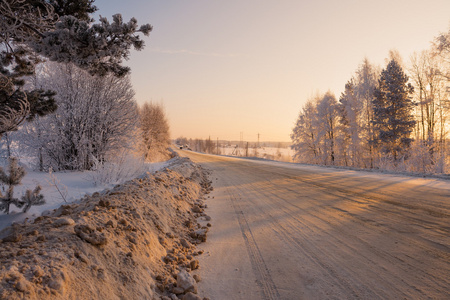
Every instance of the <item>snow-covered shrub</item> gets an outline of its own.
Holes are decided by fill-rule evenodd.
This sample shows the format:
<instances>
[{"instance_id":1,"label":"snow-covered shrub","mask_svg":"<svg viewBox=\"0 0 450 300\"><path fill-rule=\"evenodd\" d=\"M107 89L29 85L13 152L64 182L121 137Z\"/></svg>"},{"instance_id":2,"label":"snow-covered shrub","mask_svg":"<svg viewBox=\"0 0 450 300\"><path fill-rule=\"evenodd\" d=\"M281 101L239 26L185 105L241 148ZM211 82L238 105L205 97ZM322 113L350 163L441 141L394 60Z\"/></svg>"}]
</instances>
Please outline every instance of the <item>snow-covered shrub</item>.
<instances>
[{"instance_id":1,"label":"snow-covered shrub","mask_svg":"<svg viewBox=\"0 0 450 300\"><path fill-rule=\"evenodd\" d=\"M142 156L137 156L129 151L121 151L115 155L115 159L111 159L104 162L94 160L94 170L89 176L92 181L95 185L106 184L118 184L126 181L136 177L144 173L146 170L144 159Z\"/></svg>"},{"instance_id":2,"label":"snow-covered shrub","mask_svg":"<svg viewBox=\"0 0 450 300\"><path fill-rule=\"evenodd\" d=\"M111 75L100 77L95 77L73 65L52 64L47 65L37 77L36 84L54 90L57 94L55 98L58 105L56 112L43 118L38 118L33 122L23 127L23 133L20 143L29 154L35 157L39 170L44 171L50 168L54 170L90 170L95 165L95 160L105 162L105 157L110 153L121 149L129 144L130 137L137 126L138 116L137 107L129 77L118 78Z\"/></svg>"},{"instance_id":3,"label":"snow-covered shrub","mask_svg":"<svg viewBox=\"0 0 450 300\"><path fill-rule=\"evenodd\" d=\"M421 141L416 141L411 147L410 151L409 159L404 162L407 171L411 172L422 173L434 173L433 166L434 163L432 155L430 152L428 147Z\"/></svg>"}]
</instances>

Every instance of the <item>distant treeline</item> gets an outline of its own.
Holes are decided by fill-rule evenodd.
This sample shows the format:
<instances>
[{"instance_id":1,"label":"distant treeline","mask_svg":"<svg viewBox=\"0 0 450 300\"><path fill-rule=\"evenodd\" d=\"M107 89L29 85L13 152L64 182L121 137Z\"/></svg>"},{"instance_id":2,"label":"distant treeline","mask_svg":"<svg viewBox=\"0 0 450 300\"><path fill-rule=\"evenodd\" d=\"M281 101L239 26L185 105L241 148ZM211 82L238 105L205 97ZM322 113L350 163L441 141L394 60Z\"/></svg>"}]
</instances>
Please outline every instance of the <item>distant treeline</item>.
<instances>
[{"instance_id":1,"label":"distant treeline","mask_svg":"<svg viewBox=\"0 0 450 300\"><path fill-rule=\"evenodd\" d=\"M251 149L264 147L277 148L288 148L293 144L289 142L279 142L265 141L257 142L220 140L214 139L195 139L182 137L178 137L177 139L173 140L173 143L179 146L188 146L191 150L201 152L215 154L220 154L220 148L228 147L245 149L246 147Z\"/></svg>"}]
</instances>

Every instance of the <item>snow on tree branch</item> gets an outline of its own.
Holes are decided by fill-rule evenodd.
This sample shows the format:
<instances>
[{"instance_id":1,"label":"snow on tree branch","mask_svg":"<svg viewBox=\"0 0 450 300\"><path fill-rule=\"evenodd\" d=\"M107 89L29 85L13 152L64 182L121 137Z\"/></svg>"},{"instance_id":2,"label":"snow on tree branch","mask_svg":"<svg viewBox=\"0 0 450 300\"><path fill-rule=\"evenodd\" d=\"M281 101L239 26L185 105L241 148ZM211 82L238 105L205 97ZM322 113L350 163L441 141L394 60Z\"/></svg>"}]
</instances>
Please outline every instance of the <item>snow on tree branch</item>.
<instances>
[{"instance_id":1,"label":"snow on tree branch","mask_svg":"<svg viewBox=\"0 0 450 300\"><path fill-rule=\"evenodd\" d=\"M67 16L63 17L56 23L55 30L49 31L43 34L43 38L33 44L33 49L38 53L48 58L52 61L63 62L67 63L71 62L84 69L88 69L91 74L104 75L108 73L113 73L117 76L123 76L129 72L129 68L121 65L123 59L128 59L131 47L137 50L141 50L145 44L136 33L141 32L148 37L152 27L147 24L138 28L137 21L134 17L129 22L124 23L120 14L113 15L113 21L111 24L106 18L100 17L100 23L91 26L88 22L80 20L72 16Z\"/></svg>"}]
</instances>

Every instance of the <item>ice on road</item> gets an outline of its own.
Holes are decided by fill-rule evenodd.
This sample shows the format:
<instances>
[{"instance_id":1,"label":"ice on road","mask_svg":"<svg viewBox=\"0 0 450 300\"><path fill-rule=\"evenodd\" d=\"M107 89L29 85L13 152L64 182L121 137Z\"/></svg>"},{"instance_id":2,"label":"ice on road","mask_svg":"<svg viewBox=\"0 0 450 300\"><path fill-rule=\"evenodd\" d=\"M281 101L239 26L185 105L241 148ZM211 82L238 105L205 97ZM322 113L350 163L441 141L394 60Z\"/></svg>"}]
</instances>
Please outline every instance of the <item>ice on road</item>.
<instances>
[{"instance_id":1,"label":"ice on road","mask_svg":"<svg viewBox=\"0 0 450 300\"><path fill-rule=\"evenodd\" d=\"M203 247L205 254L201 259L202 277L199 287L199 293L213 299L439 299L448 298L450 291L450 183L444 180L426 179L293 165L262 162L216 156L203 155L187 151L180 151L181 156L185 156L213 171L211 176L215 190L208 201L207 213L212 217L213 226Z\"/></svg>"}]
</instances>

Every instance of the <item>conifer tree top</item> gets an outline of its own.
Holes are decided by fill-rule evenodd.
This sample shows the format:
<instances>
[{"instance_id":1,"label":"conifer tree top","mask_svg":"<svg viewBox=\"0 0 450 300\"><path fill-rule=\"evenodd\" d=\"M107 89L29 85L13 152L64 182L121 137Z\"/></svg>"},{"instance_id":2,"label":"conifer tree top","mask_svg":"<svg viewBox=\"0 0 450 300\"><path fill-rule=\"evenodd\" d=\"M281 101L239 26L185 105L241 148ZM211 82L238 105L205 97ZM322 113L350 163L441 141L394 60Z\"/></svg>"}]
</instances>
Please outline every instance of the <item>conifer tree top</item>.
<instances>
[{"instance_id":1,"label":"conifer tree top","mask_svg":"<svg viewBox=\"0 0 450 300\"><path fill-rule=\"evenodd\" d=\"M0 72L5 75L14 78L14 84L23 84L18 78L34 73L34 67L41 57L60 62L71 62L82 68L89 70L93 74L100 74L113 73L117 76L121 76L129 72L129 68L122 65L123 59L127 59L131 48L138 50L143 49L144 43L137 33L142 33L147 36L153 28L148 23L139 27L136 19L132 18L129 22L124 22L120 14L114 15L112 23L102 16L99 23L94 23L89 15L97 10L92 0L69 1L65 0L37 0L33 1L13 0L1 0L0 5L0 24L1 30L0 41L3 45L0 55Z\"/></svg>"}]
</instances>

